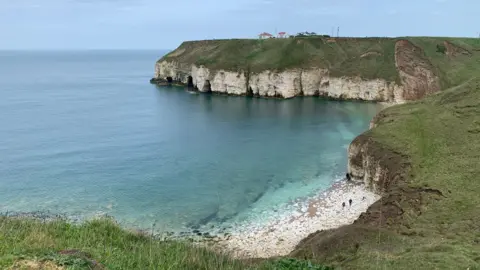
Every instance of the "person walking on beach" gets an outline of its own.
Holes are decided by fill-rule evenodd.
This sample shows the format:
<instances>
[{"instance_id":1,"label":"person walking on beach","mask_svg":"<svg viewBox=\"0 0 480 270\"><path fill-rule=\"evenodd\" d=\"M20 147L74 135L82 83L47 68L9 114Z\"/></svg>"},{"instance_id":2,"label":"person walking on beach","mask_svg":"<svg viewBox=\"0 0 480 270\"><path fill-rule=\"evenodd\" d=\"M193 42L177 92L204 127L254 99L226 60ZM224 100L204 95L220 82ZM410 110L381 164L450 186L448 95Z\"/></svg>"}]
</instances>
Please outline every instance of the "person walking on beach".
<instances>
[{"instance_id":1,"label":"person walking on beach","mask_svg":"<svg viewBox=\"0 0 480 270\"><path fill-rule=\"evenodd\" d=\"M353 199L349 199L349 205L351 206L353 201L351 200Z\"/></svg>"},{"instance_id":2,"label":"person walking on beach","mask_svg":"<svg viewBox=\"0 0 480 270\"><path fill-rule=\"evenodd\" d=\"M342 208L345 208L346 205L344 201L342 204Z\"/></svg>"},{"instance_id":3,"label":"person walking on beach","mask_svg":"<svg viewBox=\"0 0 480 270\"><path fill-rule=\"evenodd\" d=\"M349 173L346 173L346 177L347 181L351 182L349 181L351 181L351 177Z\"/></svg>"}]
</instances>

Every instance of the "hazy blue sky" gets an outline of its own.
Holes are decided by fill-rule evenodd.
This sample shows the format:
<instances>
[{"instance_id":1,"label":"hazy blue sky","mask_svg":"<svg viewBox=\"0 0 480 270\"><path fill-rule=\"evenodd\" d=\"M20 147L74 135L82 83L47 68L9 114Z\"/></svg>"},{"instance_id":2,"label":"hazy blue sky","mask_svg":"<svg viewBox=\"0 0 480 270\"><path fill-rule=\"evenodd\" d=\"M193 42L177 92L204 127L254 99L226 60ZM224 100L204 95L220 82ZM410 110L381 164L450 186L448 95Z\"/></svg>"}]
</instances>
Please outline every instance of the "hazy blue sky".
<instances>
[{"instance_id":1,"label":"hazy blue sky","mask_svg":"<svg viewBox=\"0 0 480 270\"><path fill-rule=\"evenodd\" d=\"M0 49L112 49L125 49L148 48L155 49L173 49L185 40L240 37L254 37L261 32L285 31L291 33L309 31L330 34L332 27L340 26L340 35L357 36L402 36L406 35L477 36L480 31L480 0L270 0L71 0L0 0Z\"/></svg>"}]
</instances>

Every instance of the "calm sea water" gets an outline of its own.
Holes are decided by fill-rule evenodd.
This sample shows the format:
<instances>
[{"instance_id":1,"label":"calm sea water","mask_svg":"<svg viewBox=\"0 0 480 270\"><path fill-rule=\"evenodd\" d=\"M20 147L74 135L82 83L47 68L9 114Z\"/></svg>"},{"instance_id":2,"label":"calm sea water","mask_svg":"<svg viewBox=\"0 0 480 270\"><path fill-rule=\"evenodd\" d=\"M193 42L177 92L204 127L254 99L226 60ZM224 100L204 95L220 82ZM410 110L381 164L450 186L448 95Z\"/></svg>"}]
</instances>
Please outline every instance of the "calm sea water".
<instances>
[{"instance_id":1,"label":"calm sea water","mask_svg":"<svg viewBox=\"0 0 480 270\"><path fill-rule=\"evenodd\" d=\"M342 178L346 169L346 149L352 139L368 128L368 123L378 109L378 105L368 103L327 101L317 98L301 98L282 100L191 94L180 88L155 87L147 82L153 74L154 62L165 52L139 51L85 51L81 52L0 52L0 211L28 212L33 211L47 211L85 218L101 214L112 215L126 225L147 228L153 224L166 230L183 230L184 226L228 224L231 220L258 218L260 222L270 211L292 200L310 195L326 189L336 180Z\"/></svg>"}]
</instances>

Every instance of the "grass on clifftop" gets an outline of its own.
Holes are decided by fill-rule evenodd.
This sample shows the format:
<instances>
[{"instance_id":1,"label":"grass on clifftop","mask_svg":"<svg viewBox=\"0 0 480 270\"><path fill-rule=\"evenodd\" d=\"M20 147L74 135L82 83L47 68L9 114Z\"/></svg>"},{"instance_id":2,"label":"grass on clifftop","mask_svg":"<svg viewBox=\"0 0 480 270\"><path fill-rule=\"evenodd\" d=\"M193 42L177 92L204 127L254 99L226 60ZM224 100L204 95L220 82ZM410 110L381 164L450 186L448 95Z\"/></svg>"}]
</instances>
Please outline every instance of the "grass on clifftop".
<instances>
[{"instance_id":1,"label":"grass on clifftop","mask_svg":"<svg viewBox=\"0 0 480 270\"><path fill-rule=\"evenodd\" d=\"M179 47L159 60L175 61L188 65L194 64L203 65L213 70L248 70L252 72L259 72L267 70L282 70L294 68L328 68L332 77L360 77L366 79L374 79L379 78L387 81L399 83L399 77L395 63L395 45L398 40L406 39L422 49L425 56L435 68L435 73L441 78L443 89L460 84L480 72L480 39L470 38L424 37L376 38L333 38L311 37L305 38L268 39L263 40L255 39L240 39L218 40L192 41L182 43ZM470 55L459 54L453 57L449 57L444 53L438 51L438 46L442 46L446 40L456 47L468 51Z\"/></svg>"},{"instance_id":2,"label":"grass on clifftop","mask_svg":"<svg viewBox=\"0 0 480 270\"><path fill-rule=\"evenodd\" d=\"M425 55L436 69L436 73L440 78L442 83L443 89L458 85L480 74L480 38L458 38L440 37L436 38L426 37L413 37L407 39L417 46L423 49ZM465 55L460 52L453 56L448 56L437 51L437 45L442 45L445 41L449 42L457 49L465 49L469 54Z\"/></svg>"},{"instance_id":3,"label":"grass on clifftop","mask_svg":"<svg viewBox=\"0 0 480 270\"><path fill-rule=\"evenodd\" d=\"M249 39L214 40L190 42L185 42L178 48L161 59L206 66L212 69L237 70L249 70L253 72L260 72L266 70L282 70L292 68L306 68L313 67L330 69L332 76L358 76L366 78L384 78L390 81L398 81L398 75L395 68L394 53L395 39L381 38L353 38L337 39L334 43L325 38L309 38L267 39L263 40Z\"/></svg>"},{"instance_id":4,"label":"grass on clifftop","mask_svg":"<svg viewBox=\"0 0 480 270\"><path fill-rule=\"evenodd\" d=\"M82 225L73 225L61 220L46 223L24 218L0 217L0 269L27 269L31 270L72 269L124 269L128 270L137 269L145 270L150 269L190 270L243 269L259 270L266 269L290 270L297 269L328 270L329 268L312 265L306 261L284 259L252 262L246 261L234 260L226 256L217 254L205 249L191 246L193 244L178 242L164 242L136 233L129 232L122 229L111 220L104 219L88 222Z\"/></svg>"},{"instance_id":5,"label":"grass on clifftop","mask_svg":"<svg viewBox=\"0 0 480 270\"><path fill-rule=\"evenodd\" d=\"M480 78L470 80L459 86L439 93L417 102L391 107L384 111L378 126L365 134L398 153L408 156L412 169L406 186L440 191L442 195L431 192L423 192L420 200L414 203L420 211L413 209L406 204L400 205L405 212L398 223L374 231L372 227L365 229L372 232L355 239L359 244L358 250L349 253L346 249L340 248L331 250L335 255L326 259L344 269L480 269ZM409 197L408 193L404 192L402 196Z\"/></svg>"}]
</instances>

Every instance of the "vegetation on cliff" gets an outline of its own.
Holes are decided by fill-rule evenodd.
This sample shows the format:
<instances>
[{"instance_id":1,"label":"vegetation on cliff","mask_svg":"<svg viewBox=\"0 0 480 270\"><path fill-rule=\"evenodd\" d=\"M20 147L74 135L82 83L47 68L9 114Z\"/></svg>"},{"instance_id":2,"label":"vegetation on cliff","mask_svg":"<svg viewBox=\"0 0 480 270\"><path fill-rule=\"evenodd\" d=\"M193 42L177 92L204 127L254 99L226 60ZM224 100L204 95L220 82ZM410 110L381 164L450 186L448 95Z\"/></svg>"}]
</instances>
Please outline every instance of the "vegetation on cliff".
<instances>
[{"instance_id":1,"label":"vegetation on cliff","mask_svg":"<svg viewBox=\"0 0 480 270\"><path fill-rule=\"evenodd\" d=\"M370 151L375 158L384 162L386 166L397 171L400 181L390 183L382 199L374 205L352 225L333 230L316 233L303 241L291 255L301 258L309 258L317 262L330 263L346 269L480 269L480 195L480 98L480 78L474 78L458 86L438 93L419 101L392 107L385 110L374 120L377 127L360 136L360 140L369 141Z\"/></svg>"},{"instance_id":2,"label":"vegetation on cliff","mask_svg":"<svg viewBox=\"0 0 480 270\"><path fill-rule=\"evenodd\" d=\"M214 40L185 42L179 47L159 60L175 61L186 64L203 65L211 69L238 70L249 70L253 72L260 72L266 70L283 70L291 68L305 68L314 67L330 69L333 76L354 75L360 75L366 78L384 78L394 82L398 77L395 67L394 54L395 40L386 38L372 39L332 39L316 37L309 38L275 39L258 40L248 39Z\"/></svg>"},{"instance_id":3,"label":"vegetation on cliff","mask_svg":"<svg viewBox=\"0 0 480 270\"><path fill-rule=\"evenodd\" d=\"M58 270L63 269L142 269L167 269L171 270L184 269L201 270L224 269L253 270L272 269L285 270L296 269L329 270L330 268L312 264L308 261L292 259L274 259L266 261L246 261L234 260L224 255L220 255L204 248L196 247L189 243L174 241L162 241L149 237L146 233L130 232L120 228L112 219L102 219L93 221L80 225L74 225L62 220L57 220L49 222L24 218L0 217L0 269Z\"/></svg>"},{"instance_id":4,"label":"vegetation on cliff","mask_svg":"<svg viewBox=\"0 0 480 270\"><path fill-rule=\"evenodd\" d=\"M388 81L400 83L395 57L395 45L400 40L407 40L419 48L419 54L425 56L424 61L428 61L432 66L436 74L440 76L443 89L462 83L480 70L478 63L480 51L480 40L471 38L418 37L380 38L342 38L310 37L304 38L270 39L261 40L249 39L213 40L183 42L177 49L162 57L159 61L172 61L187 65L194 64L198 66L203 65L214 70L247 70L253 72L260 72L266 70L282 70L294 68L328 68L331 76L338 77L361 77L365 79L372 79L379 78Z\"/></svg>"}]
</instances>

